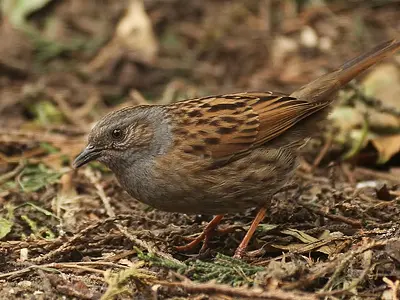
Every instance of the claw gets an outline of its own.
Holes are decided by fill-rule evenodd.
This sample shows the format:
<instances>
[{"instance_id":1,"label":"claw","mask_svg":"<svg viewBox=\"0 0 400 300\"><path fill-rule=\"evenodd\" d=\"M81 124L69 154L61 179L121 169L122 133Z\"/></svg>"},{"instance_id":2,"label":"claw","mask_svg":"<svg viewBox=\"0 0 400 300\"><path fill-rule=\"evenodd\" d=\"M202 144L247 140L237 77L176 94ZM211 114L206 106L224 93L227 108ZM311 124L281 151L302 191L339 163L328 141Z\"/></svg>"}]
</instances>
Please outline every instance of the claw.
<instances>
[{"instance_id":1,"label":"claw","mask_svg":"<svg viewBox=\"0 0 400 300\"><path fill-rule=\"evenodd\" d=\"M178 251L182 251L182 252L186 251L191 250L201 242L203 241L203 245L201 251L202 252L206 250L208 242L212 235L213 235L214 231L223 218L223 215L218 215L213 218L205 228L203 232L196 238L189 243L185 245L181 246L177 246L174 248Z\"/></svg>"}]
</instances>

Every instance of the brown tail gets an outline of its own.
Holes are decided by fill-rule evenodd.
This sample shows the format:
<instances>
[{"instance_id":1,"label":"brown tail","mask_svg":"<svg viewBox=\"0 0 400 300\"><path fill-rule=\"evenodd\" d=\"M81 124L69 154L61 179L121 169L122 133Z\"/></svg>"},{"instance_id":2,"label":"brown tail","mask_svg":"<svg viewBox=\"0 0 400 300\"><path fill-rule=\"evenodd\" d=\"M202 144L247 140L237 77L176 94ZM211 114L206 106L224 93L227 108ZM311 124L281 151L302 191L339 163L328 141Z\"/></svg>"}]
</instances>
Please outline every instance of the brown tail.
<instances>
[{"instance_id":1,"label":"brown tail","mask_svg":"<svg viewBox=\"0 0 400 300\"><path fill-rule=\"evenodd\" d=\"M344 85L350 81L359 74L378 62L391 55L395 52L400 49L400 42L396 40L391 40L379 45L370 51L355 58L345 63L337 70L322 76L292 93L291 96L312 102L316 102L327 101L332 102L333 94L339 90Z\"/></svg>"}]
</instances>

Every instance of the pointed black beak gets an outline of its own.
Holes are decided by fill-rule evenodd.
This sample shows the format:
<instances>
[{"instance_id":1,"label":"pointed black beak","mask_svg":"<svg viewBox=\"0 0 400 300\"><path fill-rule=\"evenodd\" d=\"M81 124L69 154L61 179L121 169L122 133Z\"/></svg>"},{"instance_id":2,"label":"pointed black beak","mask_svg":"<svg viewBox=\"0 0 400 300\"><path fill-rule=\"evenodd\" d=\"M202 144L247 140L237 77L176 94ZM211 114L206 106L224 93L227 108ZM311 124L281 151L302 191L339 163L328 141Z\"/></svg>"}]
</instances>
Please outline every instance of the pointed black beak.
<instances>
[{"instance_id":1,"label":"pointed black beak","mask_svg":"<svg viewBox=\"0 0 400 300\"><path fill-rule=\"evenodd\" d=\"M76 157L76 158L73 163L73 167L76 168L78 168L88 163L89 162L94 160L99 157L101 153L101 149L97 149L93 147L95 146L89 145Z\"/></svg>"}]
</instances>

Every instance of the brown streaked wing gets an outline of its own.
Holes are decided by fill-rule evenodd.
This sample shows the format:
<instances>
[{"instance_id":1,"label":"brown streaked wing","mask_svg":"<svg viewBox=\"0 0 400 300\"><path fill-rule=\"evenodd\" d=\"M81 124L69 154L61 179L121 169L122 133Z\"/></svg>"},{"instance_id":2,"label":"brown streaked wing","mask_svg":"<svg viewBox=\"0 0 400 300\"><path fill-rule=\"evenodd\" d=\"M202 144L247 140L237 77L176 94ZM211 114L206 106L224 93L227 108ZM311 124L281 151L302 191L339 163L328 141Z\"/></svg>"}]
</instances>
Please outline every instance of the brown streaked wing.
<instances>
[{"instance_id":1,"label":"brown streaked wing","mask_svg":"<svg viewBox=\"0 0 400 300\"><path fill-rule=\"evenodd\" d=\"M263 144L278 136L301 120L326 106L328 103L311 103L288 96L271 92L264 93L240 93L194 99L175 103L169 106L171 108L175 126L173 130L177 138L176 143L185 152L204 157L209 157L218 163L231 161L243 156L250 150Z\"/></svg>"}]
</instances>

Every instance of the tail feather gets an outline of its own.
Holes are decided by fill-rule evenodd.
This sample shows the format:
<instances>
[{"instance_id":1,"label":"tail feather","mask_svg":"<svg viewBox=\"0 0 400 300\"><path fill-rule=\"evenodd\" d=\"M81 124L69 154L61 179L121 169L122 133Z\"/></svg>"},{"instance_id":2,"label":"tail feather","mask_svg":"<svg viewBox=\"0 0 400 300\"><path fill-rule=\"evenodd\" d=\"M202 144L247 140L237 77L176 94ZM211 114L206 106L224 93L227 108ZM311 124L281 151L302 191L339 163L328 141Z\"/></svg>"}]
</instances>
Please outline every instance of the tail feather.
<instances>
[{"instance_id":1,"label":"tail feather","mask_svg":"<svg viewBox=\"0 0 400 300\"><path fill-rule=\"evenodd\" d=\"M312 102L322 102L327 101L332 102L333 94L339 90L344 85L350 81L359 74L375 64L381 61L400 49L400 41L392 40L379 45L370 51L355 58L345 63L337 70L322 76L292 93L291 96Z\"/></svg>"}]
</instances>

